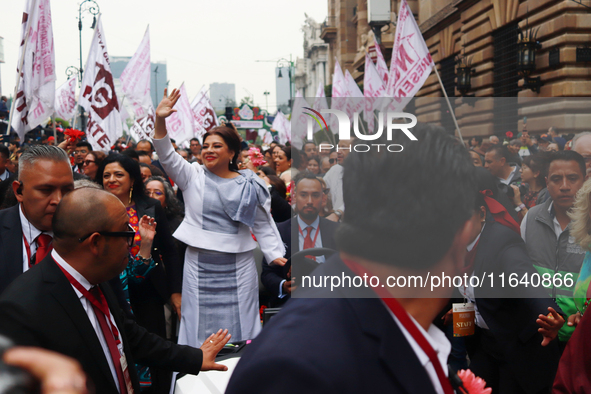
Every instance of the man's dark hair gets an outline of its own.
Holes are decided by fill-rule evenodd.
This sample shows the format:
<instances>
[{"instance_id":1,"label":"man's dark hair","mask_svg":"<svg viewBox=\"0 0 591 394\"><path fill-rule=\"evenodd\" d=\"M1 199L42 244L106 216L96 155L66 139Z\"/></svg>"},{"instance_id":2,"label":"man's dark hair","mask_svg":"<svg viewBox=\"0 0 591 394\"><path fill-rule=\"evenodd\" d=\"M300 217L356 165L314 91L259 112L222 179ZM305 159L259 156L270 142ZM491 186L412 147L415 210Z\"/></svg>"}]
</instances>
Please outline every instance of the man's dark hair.
<instances>
[{"instance_id":1,"label":"man's dark hair","mask_svg":"<svg viewBox=\"0 0 591 394\"><path fill-rule=\"evenodd\" d=\"M150 157L150 154L148 152L140 150L136 152L138 156L138 158L142 156L146 156Z\"/></svg>"},{"instance_id":2,"label":"man's dark hair","mask_svg":"<svg viewBox=\"0 0 591 394\"><path fill-rule=\"evenodd\" d=\"M136 145L136 149L137 149L137 145L140 143L144 143L146 142L150 144L150 147L151 151L154 151L154 147L152 142L151 141L146 139L143 139L139 141Z\"/></svg>"},{"instance_id":3,"label":"man's dark hair","mask_svg":"<svg viewBox=\"0 0 591 394\"><path fill-rule=\"evenodd\" d=\"M138 151L134 151L136 150L129 148L124 150L120 153L123 155L131 158L132 159L139 160L139 158Z\"/></svg>"},{"instance_id":4,"label":"man's dark hair","mask_svg":"<svg viewBox=\"0 0 591 394\"><path fill-rule=\"evenodd\" d=\"M344 162L343 193L346 210L344 221L336 234L337 247L346 253L380 263L418 270L428 269L436 264L450 248L457 233L471 216L473 209L475 184L474 167L467 150L458 140L448 135L443 128L425 124L419 124L411 130L419 141L411 141L402 133L394 133L391 141L381 137L378 141L387 145L398 144L403 146L403 152L372 151L365 153L352 152Z\"/></svg>"},{"instance_id":5,"label":"man's dark hair","mask_svg":"<svg viewBox=\"0 0 591 394\"><path fill-rule=\"evenodd\" d=\"M5 146L0 144L0 157L1 155L3 159L8 159L10 156L10 150Z\"/></svg>"},{"instance_id":6,"label":"man's dark hair","mask_svg":"<svg viewBox=\"0 0 591 394\"><path fill-rule=\"evenodd\" d=\"M18 141L11 141L10 140L9 145L15 145L17 149L18 148L20 147L20 142Z\"/></svg>"},{"instance_id":7,"label":"man's dark hair","mask_svg":"<svg viewBox=\"0 0 591 394\"><path fill-rule=\"evenodd\" d=\"M473 137L478 144L479 145L481 145L483 140L482 136L475 136Z\"/></svg>"},{"instance_id":8,"label":"man's dark hair","mask_svg":"<svg viewBox=\"0 0 591 394\"><path fill-rule=\"evenodd\" d=\"M323 184L322 183L318 178L317 176L308 172L300 172L294 179L294 184L296 191L297 189L297 185L298 185L300 181L305 180L303 179L315 180L321 185L321 189L323 188Z\"/></svg>"},{"instance_id":9,"label":"man's dark hair","mask_svg":"<svg viewBox=\"0 0 591 394\"><path fill-rule=\"evenodd\" d=\"M88 148L89 152L93 150L92 147L92 146L89 142L85 141L79 141L76 145L76 147L84 147Z\"/></svg>"},{"instance_id":10,"label":"man's dark hair","mask_svg":"<svg viewBox=\"0 0 591 394\"><path fill-rule=\"evenodd\" d=\"M554 152L549 155L548 164L548 169L553 161L561 160L564 161L575 161L579 166L581 173L584 177L586 174L586 167L584 158L578 153L574 151L570 150L560 151Z\"/></svg>"},{"instance_id":11,"label":"man's dark hair","mask_svg":"<svg viewBox=\"0 0 591 394\"><path fill-rule=\"evenodd\" d=\"M312 141L306 141L303 145L303 149L305 150L306 145L311 144L315 146L316 148L316 144Z\"/></svg>"},{"instance_id":12,"label":"man's dark hair","mask_svg":"<svg viewBox=\"0 0 591 394\"><path fill-rule=\"evenodd\" d=\"M486 153L493 152L498 160L503 157L505 158L507 164L511 161L512 157L512 153L508 150L506 146L498 145L494 145L488 149Z\"/></svg>"},{"instance_id":13,"label":"man's dark hair","mask_svg":"<svg viewBox=\"0 0 591 394\"><path fill-rule=\"evenodd\" d=\"M191 137L190 142L195 142L199 143L200 146L201 144L198 138L192 138Z\"/></svg>"}]
</instances>

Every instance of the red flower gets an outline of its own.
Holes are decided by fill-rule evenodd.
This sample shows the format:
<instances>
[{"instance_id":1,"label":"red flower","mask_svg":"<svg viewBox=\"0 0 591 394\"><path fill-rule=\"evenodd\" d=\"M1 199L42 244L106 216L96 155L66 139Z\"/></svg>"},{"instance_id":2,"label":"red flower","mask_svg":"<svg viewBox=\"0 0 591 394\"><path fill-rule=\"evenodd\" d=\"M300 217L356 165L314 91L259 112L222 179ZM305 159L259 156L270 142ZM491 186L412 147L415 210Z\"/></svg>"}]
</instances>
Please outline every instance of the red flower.
<instances>
[{"instance_id":1,"label":"red flower","mask_svg":"<svg viewBox=\"0 0 591 394\"><path fill-rule=\"evenodd\" d=\"M64 134L70 137L71 140L76 141L80 140L81 138L85 136L85 133L79 130L71 128L65 130Z\"/></svg>"},{"instance_id":2,"label":"red flower","mask_svg":"<svg viewBox=\"0 0 591 394\"><path fill-rule=\"evenodd\" d=\"M255 167L257 167L263 165L267 163L264 159L259 149L254 147L249 149L249 156L250 160Z\"/></svg>"},{"instance_id":3,"label":"red flower","mask_svg":"<svg viewBox=\"0 0 591 394\"><path fill-rule=\"evenodd\" d=\"M463 383L464 388L471 394L492 394L492 388L486 388L486 382L482 378L476 377L474 373L469 370L461 370L457 373ZM467 392L463 391L460 387L460 392Z\"/></svg>"},{"instance_id":4,"label":"red flower","mask_svg":"<svg viewBox=\"0 0 591 394\"><path fill-rule=\"evenodd\" d=\"M507 138L513 138L513 133L511 131L507 131L505 134Z\"/></svg>"}]
</instances>

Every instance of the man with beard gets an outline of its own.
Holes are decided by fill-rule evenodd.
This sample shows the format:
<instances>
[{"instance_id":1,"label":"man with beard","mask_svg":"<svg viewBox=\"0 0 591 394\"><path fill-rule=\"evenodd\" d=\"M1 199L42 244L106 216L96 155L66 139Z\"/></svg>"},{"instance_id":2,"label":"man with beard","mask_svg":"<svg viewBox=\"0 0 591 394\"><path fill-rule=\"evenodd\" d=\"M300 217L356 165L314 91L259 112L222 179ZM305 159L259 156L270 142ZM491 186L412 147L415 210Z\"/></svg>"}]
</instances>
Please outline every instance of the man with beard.
<instances>
[{"instance_id":1,"label":"man with beard","mask_svg":"<svg viewBox=\"0 0 591 394\"><path fill-rule=\"evenodd\" d=\"M318 216L327 197L323 190L322 183L312 174L304 173L295 177L295 201L297 216L277 225L279 231L286 248L286 253L284 257L289 258L295 253L310 248L325 248L336 249L334 237L338 224ZM261 276L261 280L267 290L276 297L272 303L276 306L283 304L289 297L294 287L294 280L291 276L291 262L289 261L284 267L263 263L263 270ZM318 263L322 263L326 260L323 255L314 258ZM292 249L292 235L294 244Z\"/></svg>"}]
</instances>

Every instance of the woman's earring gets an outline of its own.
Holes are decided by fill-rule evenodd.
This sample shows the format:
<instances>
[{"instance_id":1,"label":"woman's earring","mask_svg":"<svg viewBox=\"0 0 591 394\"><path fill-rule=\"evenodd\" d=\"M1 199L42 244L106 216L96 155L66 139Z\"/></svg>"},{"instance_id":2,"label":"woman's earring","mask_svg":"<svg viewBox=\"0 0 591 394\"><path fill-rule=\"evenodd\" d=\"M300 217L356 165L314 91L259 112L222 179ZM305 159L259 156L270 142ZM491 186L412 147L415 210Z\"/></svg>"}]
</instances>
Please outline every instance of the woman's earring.
<instances>
[{"instance_id":1,"label":"woman's earring","mask_svg":"<svg viewBox=\"0 0 591 394\"><path fill-rule=\"evenodd\" d=\"M130 190L129 197L129 205L131 205L132 200L133 184Z\"/></svg>"},{"instance_id":2,"label":"woman's earring","mask_svg":"<svg viewBox=\"0 0 591 394\"><path fill-rule=\"evenodd\" d=\"M230 165L233 164L233 159L230 160Z\"/></svg>"}]
</instances>

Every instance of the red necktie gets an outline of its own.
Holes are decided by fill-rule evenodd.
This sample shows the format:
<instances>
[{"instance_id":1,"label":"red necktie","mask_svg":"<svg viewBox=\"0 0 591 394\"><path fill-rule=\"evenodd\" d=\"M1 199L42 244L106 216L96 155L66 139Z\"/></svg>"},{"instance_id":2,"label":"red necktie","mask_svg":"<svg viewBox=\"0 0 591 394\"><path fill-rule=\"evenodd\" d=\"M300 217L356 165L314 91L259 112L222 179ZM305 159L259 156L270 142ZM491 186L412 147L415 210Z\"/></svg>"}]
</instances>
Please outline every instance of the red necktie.
<instances>
[{"instance_id":1,"label":"red necktie","mask_svg":"<svg viewBox=\"0 0 591 394\"><path fill-rule=\"evenodd\" d=\"M91 303L109 349L114 366L116 371L121 393L126 393L127 391L126 385L120 361L120 354L112 332L111 331L105 317L104 313L92 303ZM98 286L96 286L90 289L90 293L102 304L101 300L103 299L102 292Z\"/></svg>"},{"instance_id":2,"label":"red necktie","mask_svg":"<svg viewBox=\"0 0 591 394\"><path fill-rule=\"evenodd\" d=\"M314 248L314 242L311 238L311 233L313 229L312 225L307 227L304 229L308 231L307 232L306 235L304 239L303 249L309 249ZM315 261L317 259L313 256L309 255L304 257L311 259Z\"/></svg>"},{"instance_id":3,"label":"red necktie","mask_svg":"<svg viewBox=\"0 0 591 394\"><path fill-rule=\"evenodd\" d=\"M37 247L35 260L35 264L37 264L45 258L52 248L52 236L45 234L41 234L36 238Z\"/></svg>"}]
</instances>

